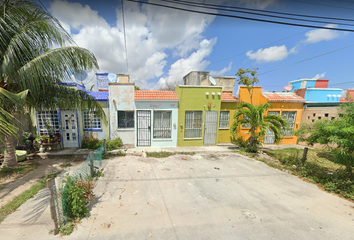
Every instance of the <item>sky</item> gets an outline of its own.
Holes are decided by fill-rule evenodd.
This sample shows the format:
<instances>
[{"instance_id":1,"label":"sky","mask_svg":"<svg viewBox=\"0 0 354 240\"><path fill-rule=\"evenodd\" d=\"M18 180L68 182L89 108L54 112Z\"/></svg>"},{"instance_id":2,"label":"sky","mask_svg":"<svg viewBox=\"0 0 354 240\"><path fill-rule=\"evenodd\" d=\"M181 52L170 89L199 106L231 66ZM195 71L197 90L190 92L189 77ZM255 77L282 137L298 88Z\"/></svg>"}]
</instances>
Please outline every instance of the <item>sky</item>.
<instances>
[{"instance_id":1,"label":"sky","mask_svg":"<svg viewBox=\"0 0 354 240\"><path fill-rule=\"evenodd\" d=\"M72 0L40 0L48 11L54 15L71 35L78 46L86 48L94 53L100 67L99 72L130 74L130 80L142 89L151 90L159 90L167 84L181 84L185 75L192 71L209 71L211 76L235 76L239 68L258 68L259 85L266 91L282 91L289 81L305 78L314 78L329 79L329 87L346 89L354 87L354 40L354 33L341 31L284 25L194 13L145 4L136 3L124 0L124 12L121 0L98 1ZM354 19L354 1L346 0L228 0L221 1L210 0L187 0L202 2L290 13ZM90 72L85 84L88 88L96 83L95 72ZM149 2L175 6L174 4L157 0L149 0ZM345 26L332 24L317 24L318 26L341 27ZM236 82L235 93L239 89ZM215 9L213 13L221 13Z\"/></svg>"}]
</instances>

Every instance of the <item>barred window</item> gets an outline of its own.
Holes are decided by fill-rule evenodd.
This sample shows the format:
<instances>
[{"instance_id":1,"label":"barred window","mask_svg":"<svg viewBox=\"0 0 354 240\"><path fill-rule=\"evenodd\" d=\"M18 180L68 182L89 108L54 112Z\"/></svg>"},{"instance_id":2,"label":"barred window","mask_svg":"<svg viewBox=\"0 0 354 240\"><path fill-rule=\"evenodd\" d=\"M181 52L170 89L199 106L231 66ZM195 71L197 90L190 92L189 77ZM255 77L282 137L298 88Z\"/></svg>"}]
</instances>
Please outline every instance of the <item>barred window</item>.
<instances>
[{"instance_id":1,"label":"barred window","mask_svg":"<svg viewBox=\"0 0 354 240\"><path fill-rule=\"evenodd\" d=\"M134 128L134 111L118 111L118 128Z\"/></svg>"},{"instance_id":2,"label":"barred window","mask_svg":"<svg viewBox=\"0 0 354 240\"><path fill-rule=\"evenodd\" d=\"M288 124L288 126L282 130L282 132L283 136L293 136L293 134L292 132L294 128L296 116L296 111L283 111L282 113L282 117L286 119Z\"/></svg>"},{"instance_id":3,"label":"barred window","mask_svg":"<svg viewBox=\"0 0 354 240\"><path fill-rule=\"evenodd\" d=\"M203 112L201 111L186 111L185 114L185 138L201 138L202 136L202 128L203 116Z\"/></svg>"},{"instance_id":4,"label":"barred window","mask_svg":"<svg viewBox=\"0 0 354 240\"><path fill-rule=\"evenodd\" d=\"M248 124L244 124L243 123L242 128L251 128L251 127L250 123L246 123ZM247 116L243 115L243 119L245 120L249 120L251 119Z\"/></svg>"},{"instance_id":5,"label":"barred window","mask_svg":"<svg viewBox=\"0 0 354 240\"><path fill-rule=\"evenodd\" d=\"M172 111L154 111L154 117L153 134L153 138L171 138L172 127L171 123L172 119Z\"/></svg>"},{"instance_id":6,"label":"barred window","mask_svg":"<svg viewBox=\"0 0 354 240\"><path fill-rule=\"evenodd\" d=\"M95 115L95 112L93 111L84 110L83 113L83 122L84 129L102 129L101 120L99 116Z\"/></svg>"},{"instance_id":7,"label":"barred window","mask_svg":"<svg viewBox=\"0 0 354 240\"><path fill-rule=\"evenodd\" d=\"M221 111L220 114L219 128L229 128L229 111Z\"/></svg>"},{"instance_id":8,"label":"barred window","mask_svg":"<svg viewBox=\"0 0 354 240\"><path fill-rule=\"evenodd\" d=\"M38 126L38 130L40 135L47 135L51 133L55 134L59 134L59 118L58 111L56 110L48 110L50 111L45 111L37 112Z\"/></svg>"}]
</instances>

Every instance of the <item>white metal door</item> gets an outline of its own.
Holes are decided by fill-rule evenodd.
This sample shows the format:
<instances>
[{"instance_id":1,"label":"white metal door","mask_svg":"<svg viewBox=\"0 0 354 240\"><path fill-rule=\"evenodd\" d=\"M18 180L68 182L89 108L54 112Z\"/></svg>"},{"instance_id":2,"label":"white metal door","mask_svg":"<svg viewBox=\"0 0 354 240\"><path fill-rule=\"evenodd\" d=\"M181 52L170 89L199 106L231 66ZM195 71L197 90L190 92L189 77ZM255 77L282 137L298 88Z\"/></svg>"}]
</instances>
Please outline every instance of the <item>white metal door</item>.
<instances>
[{"instance_id":1,"label":"white metal door","mask_svg":"<svg viewBox=\"0 0 354 240\"><path fill-rule=\"evenodd\" d=\"M78 138L78 133L77 116L76 111L72 110L63 110L62 112L61 110L62 122L62 133L63 143L65 148L77 148L79 147Z\"/></svg>"},{"instance_id":2,"label":"white metal door","mask_svg":"<svg viewBox=\"0 0 354 240\"><path fill-rule=\"evenodd\" d=\"M217 129L218 115L218 111L206 111L205 114L205 120L204 139L204 145L216 145Z\"/></svg>"}]
</instances>

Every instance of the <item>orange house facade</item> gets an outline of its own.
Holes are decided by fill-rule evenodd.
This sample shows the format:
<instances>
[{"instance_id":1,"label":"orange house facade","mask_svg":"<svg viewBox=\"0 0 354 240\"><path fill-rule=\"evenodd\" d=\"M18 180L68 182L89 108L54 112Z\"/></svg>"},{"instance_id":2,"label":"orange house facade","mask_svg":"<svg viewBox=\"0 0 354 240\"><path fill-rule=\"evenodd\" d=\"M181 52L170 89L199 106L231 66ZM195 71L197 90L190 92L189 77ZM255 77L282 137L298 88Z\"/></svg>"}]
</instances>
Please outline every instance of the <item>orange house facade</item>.
<instances>
[{"instance_id":1,"label":"orange house facade","mask_svg":"<svg viewBox=\"0 0 354 240\"><path fill-rule=\"evenodd\" d=\"M257 86L252 89L250 94L248 90L246 86L239 86L239 102L246 102L251 103L251 99L250 95L252 96L252 104L257 105L265 103L271 103L272 107L264 114L270 114L283 116L288 122L288 128L283 130L283 138L279 144L284 145L290 145L297 144L297 138L293 132L299 129L303 112L304 107L305 99L299 96L294 93L288 92L262 92L260 87ZM249 137L249 129L247 126L243 126L238 129L240 137L246 139ZM274 136L271 131L267 131L264 140L264 144L274 144Z\"/></svg>"}]
</instances>

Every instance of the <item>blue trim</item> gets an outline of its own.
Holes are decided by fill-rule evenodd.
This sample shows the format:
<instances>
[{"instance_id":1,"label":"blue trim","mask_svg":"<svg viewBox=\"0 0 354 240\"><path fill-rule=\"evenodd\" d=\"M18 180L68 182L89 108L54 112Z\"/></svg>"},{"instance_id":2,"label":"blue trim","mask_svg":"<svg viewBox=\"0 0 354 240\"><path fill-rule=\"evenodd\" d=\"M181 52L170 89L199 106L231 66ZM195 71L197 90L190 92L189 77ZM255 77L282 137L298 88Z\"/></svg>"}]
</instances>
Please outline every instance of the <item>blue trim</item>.
<instances>
[{"instance_id":1,"label":"blue trim","mask_svg":"<svg viewBox=\"0 0 354 240\"><path fill-rule=\"evenodd\" d=\"M83 131L94 131L101 132L104 130L100 129L83 129Z\"/></svg>"},{"instance_id":2,"label":"blue trim","mask_svg":"<svg viewBox=\"0 0 354 240\"><path fill-rule=\"evenodd\" d=\"M110 122L111 124L110 119L110 105L108 100L108 118L109 118L108 122L109 130L109 134L108 139L111 140L111 131Z\"/></svg>"},{"instance_id":3,"label":"blue trim","mask_svg":"<svg viewBox=\"0 0 354 240\"><path fill-rule=\"evenodd\" d=\"M96 101L108 101L108 99L98 99L100 100L96 99Z\"/></svg>"},{"instance_id":4,"label":"blue trim","mask_svg":"<svg viewBox=\"0 0 354 240\"><path fill-rule=\"evenodd\" d=\"M107 73L96 73L96 75L103 75L104 76L109 74Z\"/></svg>"},{"instance_id":5,"label":"blue trim","mask_svg":"<svg viewBox=\"0 0 354 240\"><path fill-rule=\"evenodd\" d=\"M80 149L81 147L80 134L80 130L78 118L78 112L76 109L77 121L77 126L78 140L78 145Z\"/></svg>"}]
</instances>

